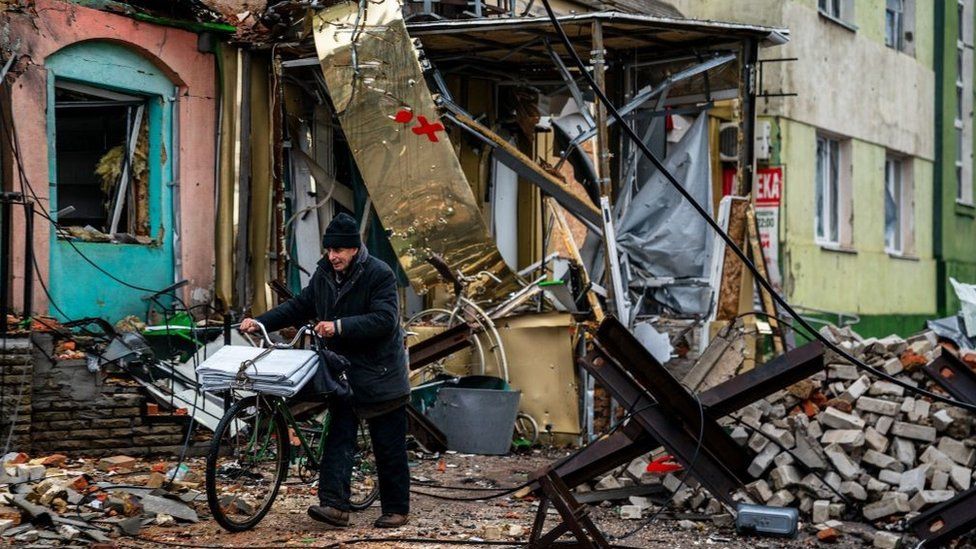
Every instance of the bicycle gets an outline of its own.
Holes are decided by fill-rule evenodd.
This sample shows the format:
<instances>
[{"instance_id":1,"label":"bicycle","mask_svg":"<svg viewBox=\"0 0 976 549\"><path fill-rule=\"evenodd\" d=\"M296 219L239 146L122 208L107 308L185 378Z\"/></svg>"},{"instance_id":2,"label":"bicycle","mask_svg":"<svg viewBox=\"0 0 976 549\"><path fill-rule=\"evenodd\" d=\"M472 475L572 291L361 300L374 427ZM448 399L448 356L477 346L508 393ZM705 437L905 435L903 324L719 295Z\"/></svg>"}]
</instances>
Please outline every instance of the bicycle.
<instances>
[{"instance_id":1,"label":"bicycle","mask_svg":"<svg viewBox=\"0 0 976 549\"><path fill-rule=\"evenodd\" d=\"M472 339L474 368L469 368L469 374L485 375L490 361L496 374L504 380L508 381L508 368L506 356L500 335L492 318L468 294L469 287L476 283L484 283L486 279L502 282L490 272L482 271L474 275L468 276L459 271L455 272L439 256L433 255L427 260L445 280L452 284L454 292L454 302L449 308L431 308L420 311L409 318L404 325L408 335L407 342L408 346L418 342L415 330L420 327L438 326L449 329L461 323L467 323L475 329L475 335ZM441 361L439 361L411 373L411 381L417 384L422 384L435 378L437 374L445 373Z\"/></svg>"},{"instance_id":2,"label":"bicycle","mask_svg":"<svg viewBox=\"0 0 976 549\"><path fill-rule=\"evenodd\" d=\"M237 400L226 412L217 426L207 456L205 480L208 506L218 524L232 533L251 529L260 522L270 509L291 466L295 465L300 481L308 482L317 477L330 425L328 411L303 422L297 420L285 398L258 393ZM365 510L378 498L379 491L368 433L362 422L357 437L354 459L350 506L354 510ZM313 333L309 326L302 327L291 341L284 343L273 343L263 326L259 324L263 338L269 349L291 349L308 333ZM248 390L248 381L242 364L239 386L233 390Z\"/></svg>"}]
</instances>

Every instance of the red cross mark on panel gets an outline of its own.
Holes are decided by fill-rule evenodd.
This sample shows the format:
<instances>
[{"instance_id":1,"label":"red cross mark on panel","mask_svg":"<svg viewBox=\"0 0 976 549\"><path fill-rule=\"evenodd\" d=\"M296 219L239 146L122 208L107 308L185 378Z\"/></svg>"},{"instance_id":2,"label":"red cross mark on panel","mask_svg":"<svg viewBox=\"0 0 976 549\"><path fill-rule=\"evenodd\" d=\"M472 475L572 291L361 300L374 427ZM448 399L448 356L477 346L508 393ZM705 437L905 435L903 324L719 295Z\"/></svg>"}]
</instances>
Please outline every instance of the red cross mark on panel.
<instances>
[{"instance_id":1,"label":"red cross mark on panel","mask_svg":"<svg viewBox=\"0 0 976 549\"><path fill-rule=\"evenodd\" d=\"M433 123L429 123L425 116L420 115L417 119L419 124L411 129L414 134L419 135L426 135L431 142L437 142L439 141L436 133L445 129L443 125L438 122Z\"/></svg>"},{"instance_id":2,"label":"red cross mark on panel","mask_svg":"<svg viewBox=\"0 0 976 549\"><path fill-rule=\"evenodd\" d=\"M444 126L438 122L430 123L426 117L421 115L417 117L418 124L410 129L417 136L426 135L431 142L438 142L437 132L444 131ZM393 120L402 124L407 124L413 120L413 113L406 109L402 109L394 115Z\"/></svg>"}]
</instances>

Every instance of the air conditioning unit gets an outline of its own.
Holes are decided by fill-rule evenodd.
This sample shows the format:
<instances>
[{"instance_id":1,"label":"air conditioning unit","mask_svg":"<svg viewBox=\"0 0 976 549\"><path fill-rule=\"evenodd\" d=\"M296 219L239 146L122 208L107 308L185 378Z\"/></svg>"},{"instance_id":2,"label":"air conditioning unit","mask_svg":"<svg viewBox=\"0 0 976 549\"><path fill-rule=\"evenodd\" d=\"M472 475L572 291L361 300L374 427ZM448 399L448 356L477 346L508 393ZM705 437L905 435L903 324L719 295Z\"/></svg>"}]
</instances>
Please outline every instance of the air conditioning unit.
<instances>
[{"instance_id":1,"label":"air conditioning unit","mask_svg":"<svg viewBox=\"0 0 976 549\"><path fill-rule=\"evenodd\" d=\"M722 123L719 127L719 160L727 162L734 162L738 161L738 123Z\"/></svg>"}]
</instances>

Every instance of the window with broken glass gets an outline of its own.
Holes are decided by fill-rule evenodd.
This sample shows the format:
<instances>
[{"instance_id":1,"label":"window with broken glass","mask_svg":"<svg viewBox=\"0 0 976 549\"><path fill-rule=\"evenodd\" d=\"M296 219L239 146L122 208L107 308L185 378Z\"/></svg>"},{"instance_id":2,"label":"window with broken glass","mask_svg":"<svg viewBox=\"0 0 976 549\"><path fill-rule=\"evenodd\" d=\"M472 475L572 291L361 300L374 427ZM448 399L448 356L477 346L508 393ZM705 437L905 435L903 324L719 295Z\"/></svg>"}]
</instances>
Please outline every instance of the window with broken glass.
<instances>
[{"instance_id":1,"label":"window with broken glass","mask_svg":"<svg viewBox=\"0 0 976 549\"><path fill-rule=\"evenodd\" d=\"M818 0L818 9L819 13L831 20L852 31L856 31L857 27L853 24L854 18L854 0Z\"/></svg>"},{"instance_id":2,"label":"window with broken glass","mask_svg":"<svg viewBox=\"0 0 976 549\"><path fill-rule=\"evenodd\" d=\"M903 196L902 163L900 159L888 156L885 161L885 195L884 199L885 207L885 249L888 253L901 254L903 250Z\"/></svg>"},{"instance_id":3,"label":"window with broken glass","mask_svg":"<svg viewBox=\"0 0 976 549\"><path fill-rule=\"evenodd\" d=\"M885 42L886 46L899 50L903 50L904 19L905 13L905 5L904 0L886 0L885 19Z\"/></svg>"},{"instance_id":4,"label":"window with broken glass","mask_svg":"<svg viewBox=\"0 0 976 549\"><path fill-rule=\"evenodd\" d=\"M840 159L840 144L838 140L818 135L816 152L815 195L816 205L815 216L816 238L818 242L825 244L838 245L840 241L839 213L840 175L839 165Z\"/></svg>"},{"instance_id":5,"label":"window with broken glass","mask_svg":"<svg viewBox=\"0 0 976 549\"><path fill-rule=\"evenodd\" d=\"M956 202L970 207L973 203L972 158L971 150L972 136L972 91L973 87L972 50L973 37L972 12L972 2L960 0L957 4L958 30L956 44L956 66L955 99L956 104L954 122Z\"/></svg>"},{"instance_id":6,"label":"window with broken glass","mask_svg":"<svg viewBox=\"0 0 976 549\"><path fill-rule=\"evenodd\" d=\"M151 243L150 228L148 105L149 98L66 81L58 81L55 86L55 156L57 191L54 207L61 230L58 236L96 242Z\"/></svg>"}]
</instances>

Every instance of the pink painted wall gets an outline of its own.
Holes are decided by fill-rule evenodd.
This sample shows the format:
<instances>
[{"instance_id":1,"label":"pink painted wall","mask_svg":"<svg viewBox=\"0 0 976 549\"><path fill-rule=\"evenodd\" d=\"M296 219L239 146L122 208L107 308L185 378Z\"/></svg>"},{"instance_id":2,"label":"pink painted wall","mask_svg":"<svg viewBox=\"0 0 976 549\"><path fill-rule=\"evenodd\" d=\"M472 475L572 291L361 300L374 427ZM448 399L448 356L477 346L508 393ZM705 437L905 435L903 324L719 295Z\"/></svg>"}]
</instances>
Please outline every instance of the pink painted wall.
<instances>
[{"instance_id":1,"label":"pink painted wall","mask_svg":"<svg viewBox=\"0 0 976 549\"><path fill-rule=\"evenodd\" d=\"M19 41L21 58L4 85L11 87L11 105L24 163L24 172L45 209L50 209L46 122L47 87L44 60L60 49L78 42L93 40L112 41L136 51L159 67L180 89L178 101L179 133L179 172L174 174L174 182L180 186L179 217L181 225L181 277L190 280L183 297L190 299L208 301L213 289L215 205L215 148L217 89L214 55L197 52L197 35L187 31L140 22L121 16L55 0L34 0L33 12L0 14L3 27L9 27L10 44ZM14 308L22 308L24 250L23 245L23 213L15 207L13 252ZM48 278L50 223L35 216L34 252L46 283ZM36 280L34 286L34 311L47 312L47 299ZM20 191L19 182L14 177L11 190ZM71 273L56 273L67 277Z\"/></svg>"}]
</instances>

